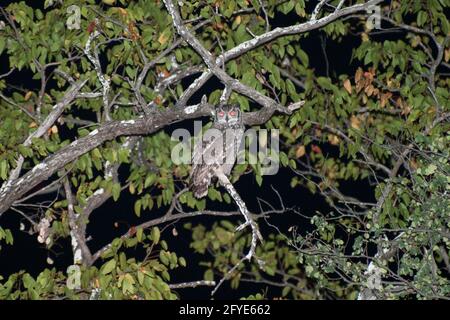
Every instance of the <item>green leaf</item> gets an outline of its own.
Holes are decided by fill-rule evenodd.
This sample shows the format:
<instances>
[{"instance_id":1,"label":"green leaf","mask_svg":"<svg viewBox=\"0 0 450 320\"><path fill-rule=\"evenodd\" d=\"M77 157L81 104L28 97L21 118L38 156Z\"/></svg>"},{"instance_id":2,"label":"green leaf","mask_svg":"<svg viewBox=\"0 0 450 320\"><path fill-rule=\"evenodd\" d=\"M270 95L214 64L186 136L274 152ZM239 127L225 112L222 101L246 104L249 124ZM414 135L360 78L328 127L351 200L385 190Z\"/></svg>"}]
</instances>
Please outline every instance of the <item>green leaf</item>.
<instances>
[{"instance_id":1,"label":"green leaf","mask_svg":"<svg viewBox=\"0 0 450 320\"><path fill-rule=\"evenodd\" d=\"M137 228L136 236L139 242L142 242L143 238L143 230L140 226L140 228Z\"/></svg>"},{"instance_id":2,"label":"green leaf","mask_svg":"<svg viewBox=\"0 0 450 320\"><path fill-rule=\"evenodd\" d=\"M256 181L259 186L263 185L262 184L263 179L261 175L256 175Z\"/></svg>"},{"instance_id":3,"label":"green leaf","mask_svg":"<svg viewBox=\"0 0 450 320\"><path fill-rule=\"evenodd\" d=\"M120 195L121 189L120 183L114 183L112 187L112 192L113 200L116 201L117 201Z\"/></svg>"},{"instance_id":4,"label":"green leaf","mask_svg":"<svg viewBox=\"0 0 450 320\"><path fill-rule=\"evenodd\" d=\"M426 11L421 11L418 13L417 20L417 25L420 27L424 25L427 20L428 16Z\"/></svg>"},{"instance_id":5,"label":"green leaf","mask_svg":"<svg viewBox=\"0 0 450 320\"><path fill-rule=\"evenodd\" d=\"M141 200L137 200L134 205L134 209L135 213L139 218L141 214L142 201Z\"/></svg>"},{"instance_id":6,"label":"green leaf","mask_svg":"<svg viewBox=\"0 0 450 320\"><path fill-rule=\"evenodd\" d=\"M204 274L204 280L209 281L213 281L214 279L214 274L212 269L208 269Z\"/></svg>"},{"instance_id":7,"label":"green leaf","mask_svg":"<svg viewBox=\"0 0 450 320\"><path fill-rule=\"evenodd\" d=\"M158 243L160 239L160 231L158 227L153 227L151 232L151 236L152 240L155 244L159 244Z\"/></svg>"},{"instance_id":8,"label":"green leaf","mask_svg":"<svg viewBox=\"0 0 450 320\"><path fill-rule=\"evenodd\" d=\"M105 275L111 273L114 269L116 266L116 262L113 258L112 260L110 260L102 266L101 270L101 274Z\"/></svg>"},{"instance_id":9,"label":"green leaf","mask_svg":"<svg viewBox=\"0 0 450 320\"><path fill-rule=\"evenodd\" d=\"M151 185L156 181L156 176L153 174L149 174L146 178L144 184L144 188L146 188Z\"/></svg>"},{"instance_id":10,"label":"green leaf","mask_svg":"<svg viewBox=\"0 0 450 320\"><path fill-rule=\"evenodd\" d=\"M291 287L284 287L282 291L282 296L285 297L288 295L291 290Z\"/></svg>"},{"instance_id":11,"label":"green leaf","mask_svg":"<svg viewBox=\"0 0 450 320\"><path fill-rule=\"evenodd\" d=\"M437 166L435 164L431 164L424 169L426 170L423 170L423 174L427 176L431 175L436 172Z\"/></svg>"},{"instance_id":12,"label":"green leaf","mask_svg":"<svg viewBox=\"0 0 450 320\"><path fill-rule=\"evenodd\" d=\"M317 79L317 83L322 87L325 89L332 90L333 90L333 86L329 78L323 77L318 77Z\"/></svg>"},{"instance_id":13,"label":"green leaf","mask_svg":"<svg viewBox=\"0 0 450 320\"><path fill-rule=\"evenodd\" d=\"M307 54L303 50L299 49L297 49L297 55L302 63L304 67L308 67L309 63L309 58Z\"/></svg>"},{"instance_id":14,"label":"green leaf","mask_svg":"<svg viewBox=\"0 0 450 320\"><path fill-rule=\"evenodd\" d=\"M8 175L7 168L7 162L6 160L2 160L0 163L0 178L4 180L6 180Z\"/></svg>"},{"instance_id":15,"label":"green leaf","mask_svg":"<svg viewBox=\"0 0 450 320\"><path fill-rule=\"evenodd\" d=\"M2 54L4 49L5 49L6 44L5 37L0 37L0 54Z\"/></svg>"},{"instance_id":16,"label":"green leaf","mask_svg":"<svg viewBox=\"0 0 450 320\"><path fill-rule=\"evenodd\" d=\"M280 158L281 164L286 167L289 163L289 160L287 156L284 152L280 152L280 156L279 154Z\"/></svg>"},{"instance_id":17,"label":"green leaf","mask_svg":"<svg viewBox=\"0 0 450 320\"><path fill-rule=\"evenodd\" d=\"M135 281L132 275L130 274L126 274L123 279L122 284L122 292L125 294L134 292L134 288L133 286L135 283Z\"/></svg>"},{"instance_id":18,"label":"green leaf","mask_svg":"<svg viewBox=\"0 0 450 320\"><path fill-rule=\"evenodd\" d=\"M166 265L166 266L170 264L169 257L170 256L168 256L166 251L161 250L159 256L160 261L165 265Z\"/></svg>"}]
</instances>

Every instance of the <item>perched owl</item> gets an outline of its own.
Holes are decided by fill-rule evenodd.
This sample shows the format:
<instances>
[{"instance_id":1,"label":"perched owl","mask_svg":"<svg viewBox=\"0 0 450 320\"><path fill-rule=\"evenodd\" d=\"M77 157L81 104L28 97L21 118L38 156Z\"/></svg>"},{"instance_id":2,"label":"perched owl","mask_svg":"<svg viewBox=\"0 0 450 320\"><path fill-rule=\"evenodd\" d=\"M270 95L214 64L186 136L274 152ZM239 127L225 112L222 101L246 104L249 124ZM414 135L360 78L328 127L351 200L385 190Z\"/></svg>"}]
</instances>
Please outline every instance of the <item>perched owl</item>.
<instances>
[{"instance_id":1,"label":"perched owl","mask_svg":"<svg viewBox=\"0 0 450 320\"><path fill-rule=\"evenodd\" d=\"M214 123L212 127L206 131L203 135L202 143L195 145L192 160L192 169L190 177L190 187L195 197L201 198L207 195L209 185L213 179L217 177L217 171L219 170L227 176L230 174L235 162L244 132L244 126L242 120L241 112L238 104L223 104L216 107L214 117Z\"/></svg>"}]
</instances>

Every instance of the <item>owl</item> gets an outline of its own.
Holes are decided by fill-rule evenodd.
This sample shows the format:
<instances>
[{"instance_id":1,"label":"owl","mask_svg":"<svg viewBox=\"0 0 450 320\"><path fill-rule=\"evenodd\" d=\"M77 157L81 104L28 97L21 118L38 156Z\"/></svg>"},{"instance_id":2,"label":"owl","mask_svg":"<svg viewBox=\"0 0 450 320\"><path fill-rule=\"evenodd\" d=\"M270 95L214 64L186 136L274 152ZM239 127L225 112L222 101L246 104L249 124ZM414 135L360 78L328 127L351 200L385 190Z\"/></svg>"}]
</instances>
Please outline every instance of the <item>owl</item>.
<instances>
[{"instance_id":1,"label":"owl","mask_svg":"<svg viewBox=\"0 0 450 320\"><path fill-rule=\"evenodd\" d=\"M211 128L204 133L202 140L195 144L192 160L192 169L190 177L190 188L196 198L201 198L207 195L208 188L212 181L216 179L218 171L227 176L230 174L235 162L244 132L244 127L242 119L242 114L238 104L221 104L215 108L214 117L214 122Z\"/></svg>"}]
</instances>

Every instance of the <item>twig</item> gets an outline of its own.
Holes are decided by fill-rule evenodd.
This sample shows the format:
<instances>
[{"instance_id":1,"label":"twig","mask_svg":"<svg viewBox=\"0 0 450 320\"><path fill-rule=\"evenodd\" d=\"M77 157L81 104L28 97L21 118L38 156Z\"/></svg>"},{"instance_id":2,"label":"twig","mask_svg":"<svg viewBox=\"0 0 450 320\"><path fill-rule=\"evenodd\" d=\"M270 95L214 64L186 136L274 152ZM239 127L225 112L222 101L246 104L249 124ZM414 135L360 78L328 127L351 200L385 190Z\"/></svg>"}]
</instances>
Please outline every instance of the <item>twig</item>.
<instances>
[{"instance_id":1,"label":"twig","mask_svg":"<svg viewBox=\"0 0 450 320\"><path fill-rule=\"evenodd\" d=\"M214 286L216 285L215 281L199 280L201 281L195 281L182 283L174 284L169 284L169 288L174 289L190 288L194 288L200 286Z\"/></svg>"}]
</instances>

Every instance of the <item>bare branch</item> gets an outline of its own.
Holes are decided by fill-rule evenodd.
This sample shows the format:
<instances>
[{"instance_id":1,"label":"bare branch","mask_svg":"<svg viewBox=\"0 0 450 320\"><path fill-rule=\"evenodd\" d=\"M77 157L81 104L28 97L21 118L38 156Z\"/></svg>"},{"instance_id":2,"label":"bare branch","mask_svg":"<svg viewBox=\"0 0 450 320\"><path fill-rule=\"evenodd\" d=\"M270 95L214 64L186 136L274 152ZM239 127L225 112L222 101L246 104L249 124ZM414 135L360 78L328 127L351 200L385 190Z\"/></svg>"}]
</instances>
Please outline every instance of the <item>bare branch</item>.
<instances>
[{"instance_id":1,"label":"bare branch","mask_svg":"<svg viewBox=\"0 0 450 320\"><path fill-rule=\"evenodd\" d=\"M194 288L200 286L214 286L216 285L215 281L199 280L201 281L196 281L180 283L176 284L169 284L169 287L172 289L192 288Z\"/></svg>"},{"instance_id":2,"label":"bare branch","mask_svg":"<svg viewBox=\"0 0 450 320\"><path fill-rule=\"evenodd\" d=\"M114 139L120 136L142 135L152 133L158 131L166 126L183 120L211 115L212 106L208 104L201 104L195 106L187 112L170 108L162 111L157 110L153 111L151 117L139 118L135 120L113 121L106 123L86 136L74 141L54 154L48 157L25 174L20 178L5 185L0 192L0 216L10 207L13 202L22 197L29 191L39 183L48 179L56 172L85 153L101 145L106 141Z\"/></svg>"},{"instance_id":3,"label":"bare branch","mask_svg":"<svg viewBox=\"0 0 450 320\"><path fill-rule=\"evenodd\" d=\"M34 132L27 137L23 144L25 146L30 146L33 138L38 138L44 135L50 128L63 112L66 107L73 101L80 90L86 84L87 80L83 80L85 81L80 81L71 86L60 102L53 106L52 110L46 118ZM17 179L20 174L24 160L24 156L20 155L16 163L15 169L11 172L7 182L5 182L0 190L0 194L6 191L14 180Z\"/></svg>"}]
</instances>

